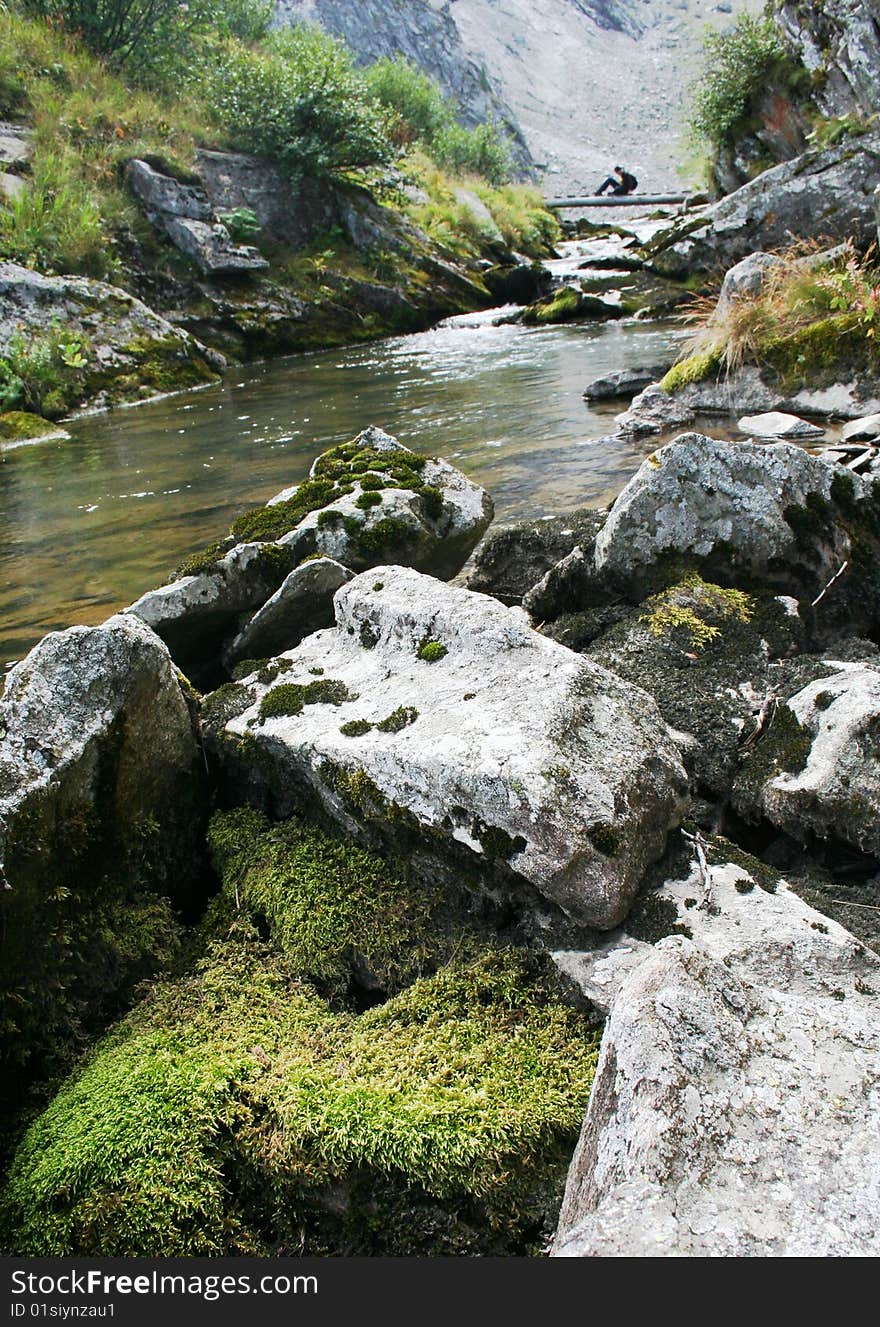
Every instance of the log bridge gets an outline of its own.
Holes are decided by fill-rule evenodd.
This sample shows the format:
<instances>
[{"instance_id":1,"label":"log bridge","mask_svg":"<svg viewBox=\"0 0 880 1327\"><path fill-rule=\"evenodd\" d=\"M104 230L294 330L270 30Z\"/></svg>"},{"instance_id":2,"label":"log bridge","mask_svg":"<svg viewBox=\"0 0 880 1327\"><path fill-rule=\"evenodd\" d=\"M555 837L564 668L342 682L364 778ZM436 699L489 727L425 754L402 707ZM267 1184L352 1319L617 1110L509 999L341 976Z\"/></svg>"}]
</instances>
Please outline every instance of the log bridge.
<instances>
[{"instance_id":1,"label":"log bridge","mask_svg":"<svg viewBox=\"0 0 880 1327\"><path fill-rule=\"evenodd\" d=\"M552 210L614 207L679 206L682 213L687 213L690 208L708 203L708 196L704 194L635 194L626 195L591 195L547 200L546 206Z\"/></svg>"}]
</instances>

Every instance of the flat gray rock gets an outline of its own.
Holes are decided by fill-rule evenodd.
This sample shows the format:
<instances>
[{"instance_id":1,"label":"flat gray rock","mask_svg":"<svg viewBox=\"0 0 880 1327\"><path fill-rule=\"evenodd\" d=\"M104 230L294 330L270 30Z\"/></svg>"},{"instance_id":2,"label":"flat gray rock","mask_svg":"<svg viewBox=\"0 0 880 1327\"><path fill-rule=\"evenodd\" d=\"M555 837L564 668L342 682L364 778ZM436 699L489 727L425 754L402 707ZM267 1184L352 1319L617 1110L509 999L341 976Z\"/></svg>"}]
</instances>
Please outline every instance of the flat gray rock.
<instances>
[{"instance_id":1,"label":"flat gray rock","mask_svg":"<svg viewBox=\"0 0 880 1327\"><path fill-rule=\"evenodd\" d=\"M824 430L820 427L794 415L784 412L775 411L754 415L745 416L739 419L738 426L742 433L761 439L781 439L786 440L819 438L824 436Z\"/></svg>"},{"instance_id":2,"label":"flat gray rock","mask_svg":"<svg viewBox=\"0 0 880 1327\"><path fill-rule=\"evenodd\" d=\"M329 558L319 557L305 562L291 571L279 588L254 615L224 652L224 662L229 670L241 661L276 655L299 644L302 639L313 632L332 625L334 621L333 597L338 589L353 577L351 571Z\"/></svg>"},{"instance_id":3,"label":"flat gray rock","mask_svg":"<svg viewBox=\"0 0 880 1327\"><path fill-rule=\"evenodd\" d=\"M880 441L880 412L848 422L841 431L841 440L846 441L858 441L871 442Z\"/></svg>"}]
</instances>

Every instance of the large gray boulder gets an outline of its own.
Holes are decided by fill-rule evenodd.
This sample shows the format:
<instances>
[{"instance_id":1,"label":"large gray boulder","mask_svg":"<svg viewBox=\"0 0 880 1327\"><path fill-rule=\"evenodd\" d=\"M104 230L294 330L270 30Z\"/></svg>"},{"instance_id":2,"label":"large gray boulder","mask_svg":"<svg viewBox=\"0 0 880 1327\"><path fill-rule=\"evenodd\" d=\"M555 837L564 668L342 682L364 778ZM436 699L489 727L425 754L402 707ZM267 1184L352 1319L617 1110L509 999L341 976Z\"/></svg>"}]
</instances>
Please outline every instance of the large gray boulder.
<instances>
[{"instance_id":1,"label":"large gray boulder","mask_svg":"<svg viewBox=\"0 0 880 1327\"><path fill-rule=\"evenodd\" d=\"M717 851L705 875L696 868L651 898L671 913L668 928L679 931L653 946L614 936L595 956L560 955L560 967L611 1006L584 1129L571 1166L554 1251L554 1257L799 1257L876 1255L880 1250L875 1214L880 1196L880 1040L875 1017L880 961L839 925L810 908L758 863L733 862Z\"/></svg>"},{"instance_id":2,"label":"large gray boulder","mask_svg":"<svg viewBox=\"0 0 880 1327\"><path fill-rule=\"evenodd\" d=\"M831 522L826 529L821 520L798 522L798 514L830 500L835 470L794 445L782 443L771 447L746 442L727 443L689 432L650 455L617 499L595 543L595 572L633 583L664 559L683 557L715 564L728 581L741 577L760 580L785 591L811 588L816 595L849 555L850 545L845 529ZM862 496L861 483L853 480L853 494Z\"/></svg>"},{"instance_id":3,"label":"large gray boulder","mask_svg":"<svg viewBox=\"0 0 880 1327\"><path fill-rule=\"evenodd\" d=\"M200 861L200 840L207 800L206 777L189 707L165 645L136 617L113 616L101 627L77 627L47 636L9 673L0 706L0 902L3 915L0 937L3 1022L10 1055L35 1056L73 1037L133 979L146 974L151 957L167 943L174 921L162 894L183 902Z\"/></svg>"},{"instance_id":4,"label":"large gray boulder","mask_svg":"<svg viewBox=\"0 0 880 1327\"><path fill-rule=\"evenodd\" d=\"M880 166L880 135L875 131L824 150L811 150L796 158L771 168L702 212L698 219L682 222L656 238L650 247L651 264L663 275L678 279L728 268L759 250L770 250L790 245L793 238L842 242L850 239L865 249L877 238L873 194Z\"/></svg>"},{"instance_id":5,"label":"large gray boulder","mask_svg":"<svg viewBox=\"0 0 880 1327\"><path fill-rule=\"evenodd\" d=\"M277 814L288 815L306 799L347 830L390 840L413 861L420 855L452 868L452 879L476 877L510 891L536 892L578 921L606 929L622 918L647 867L663 850L668 830L681 817L685 773L653 703L645 693L532 631L520 611L399 567L378 567L355 578L335 595L337 628L317 633L275 662L280 684L262 672L244 679L235 696L218 696L222 718L211 739L232 780Z\"/></svg>"},{"instance_id":6,"label":"large gray boulder","mask_svg":"<svg viewBox=\"0 0 880 1327\"><path fill-rule=\"evenodd\" d=\"M823 0L822 5L803 5L789 0L776 10L775 19L788 48L812 77L812 96L824 115L832 118L846 116L869 117L880 110L877 70L880 66L880 11L875 0L862 0L861 4L848 0Z\"/></svg>"}]
</instances>

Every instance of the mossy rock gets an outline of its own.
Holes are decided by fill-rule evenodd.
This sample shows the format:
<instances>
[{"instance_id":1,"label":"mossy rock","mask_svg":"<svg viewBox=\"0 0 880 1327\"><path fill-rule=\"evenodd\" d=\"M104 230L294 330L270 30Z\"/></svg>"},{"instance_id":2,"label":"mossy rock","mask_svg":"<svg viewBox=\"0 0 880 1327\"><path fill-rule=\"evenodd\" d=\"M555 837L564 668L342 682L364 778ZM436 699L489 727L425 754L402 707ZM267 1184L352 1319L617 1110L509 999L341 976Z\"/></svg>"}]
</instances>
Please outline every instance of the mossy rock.
<instances>
[{"instance_id":1,"label":"mossy rock","mask_svg":"<svg viewBox=\"0 0 880 1327\"><path fill-rule=\"evenodd\" d=\"M29 1129L17 1152L0 1205L3 1241L21 1255L192 1256L271 1254L294 1245L306 1254L525 1254L538 1252L554 1222L565 1171L583 1116L598 1054L598 1034L587 1018L556 1002L532 962L521 953L497 950L469 963L454 963L362 1015L334 1011L307 985L297 981L282 954L260 941L251 926L230 916L202 962L188 974L155 987L147 1000L114 1030Z\"/></svg>"},{"instance_id":2,"label":"mossy rock","mask_svg":"<svg viewBox=\"0 0 880 1327\"><path fill-rule=\"evenodd\" d=\"M60 430L45 418L25 411L8 411L0 415L0 441L24 441L50 435L63 435L63 430Z\"/></svg>"}]
</instances>

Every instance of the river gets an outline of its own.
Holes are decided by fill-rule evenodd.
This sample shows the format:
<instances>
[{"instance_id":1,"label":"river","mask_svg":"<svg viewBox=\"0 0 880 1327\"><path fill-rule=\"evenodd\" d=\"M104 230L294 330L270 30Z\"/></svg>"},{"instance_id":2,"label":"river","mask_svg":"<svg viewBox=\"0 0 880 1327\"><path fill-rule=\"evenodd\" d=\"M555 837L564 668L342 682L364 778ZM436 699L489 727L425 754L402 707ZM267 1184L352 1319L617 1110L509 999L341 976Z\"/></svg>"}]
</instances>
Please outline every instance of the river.
<instances>
[{"instance_id":1,"label":"river","mask_svg":"<svg viewBox=\"0 0 880 1327\"><path fill-rule=\"evenodd\" d=\"M499 519L536 518L611 499L655 444L608 440L619 405L588 408L581 395L589 380L612 370L675 358L681 327L636 322L525 328L478 316L457 319L421 334L233 369L222 385L77 420L68 425L70 439L16 447L0 453L0 654L6 664L23 655L45 632L78 623L94 624L165 579L188 554L222 534L236 515L304 477L316 454L377 423L415 449L444 456L491 491Z\"/></svg>"}]
</instances>

